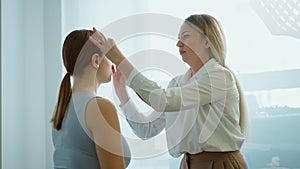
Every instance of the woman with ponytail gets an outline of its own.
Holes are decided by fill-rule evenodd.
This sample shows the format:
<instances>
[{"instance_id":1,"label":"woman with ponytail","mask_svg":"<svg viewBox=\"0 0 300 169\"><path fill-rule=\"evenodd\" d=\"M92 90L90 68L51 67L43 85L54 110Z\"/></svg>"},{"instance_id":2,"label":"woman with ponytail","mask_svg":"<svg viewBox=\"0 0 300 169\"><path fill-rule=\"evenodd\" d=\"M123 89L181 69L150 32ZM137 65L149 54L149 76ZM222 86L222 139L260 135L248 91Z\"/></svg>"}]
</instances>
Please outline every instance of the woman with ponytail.
<instances>
[{"instance_id":1,"label":"woman with ponytail","mask_svg":"<svg viewBox=\"0 0 300 169\"><path fill-rule=\"evenodd\" d=\"M140 73L136 69L125 57L120 51L114 43L112 39L106 39L103 34L94 29L101 42L93 41L102 51L107 51L106 56L114 63L118 66L118 70L113 76L114 84L116 92L121 102L121 107L131 127L137 136L143 139L147 139L155 136L160 133L163 129L166 131L167 142L169 153L174 157L179 157L184 154L180 167L182 169L247 169L247 165L240 151L245 140L246 114L243 93L235 75L225 64L226 52L225 37L220 23L213 17L206 14L200 15L192 15L185 20L182 25L179 32L177 46L183 61L189 65L190 69L183 75L173 78L167 89L163 89ZM145 116L137 111L137 109L127 93L126 84L130 86L140 97L141 99L155 110L150 116Z\"/></svg>"},{"instance_id":2,"label":"woman with ponytail","mask_svg":"<svg viewBox=\"0 0 300 169\"><path fill-rule=\"evenodd\" d=\"M93 31L89 30L74 30L66 38L63 45L62 52L63 62L66 69L66 73L61 83L55 112L51 121L53 123L52 138L54 146L54 151L53 160L55 169L119 169L126 168L130 161L130 153L128 145L120 132L119 122L115 108L111 102L104 98L96 96L99 85L110 81L112 73L112 64L103 54L89 39L93 35ZM71 76L73 80L73 84L71 87Z\"/></svg>"}]
</instances>

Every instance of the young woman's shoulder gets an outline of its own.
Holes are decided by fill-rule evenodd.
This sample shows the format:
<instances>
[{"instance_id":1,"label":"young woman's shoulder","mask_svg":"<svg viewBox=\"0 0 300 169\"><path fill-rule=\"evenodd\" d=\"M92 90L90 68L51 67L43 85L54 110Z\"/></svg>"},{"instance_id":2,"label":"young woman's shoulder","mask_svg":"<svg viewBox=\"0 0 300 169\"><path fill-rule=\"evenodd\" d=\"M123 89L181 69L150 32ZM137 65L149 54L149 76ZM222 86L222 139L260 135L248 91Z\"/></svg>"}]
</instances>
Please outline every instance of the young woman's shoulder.
<instances>
[{"instance_id":1,"label":"young woman's shoulder","mask_svg":"<svg viewBox=\"0 0 300 169\"><path fill-rule=\"evenodd\" d=\"M99 110L107 110L116 111L116 109L112 102L109 100L105 98L99 97L97 97L96 100L97 103L99 108L101 109Z\"/></svg>"},{"instance_id":2,"label":"young woman's shoulder","mask_svg":"<svg viewBox=\"0 0 300 169\"><path fill-rule=\"evenodd\" d=\"M87 127L91 130L99 128L99 124L101 127L101 124L105 124L104 121L110 125L112 127L118 131L119 131L119 127L118 120L117 112L115 107L112 103L112 102L107 99L103 98L96 98L91 102L90 102L88 108L87 106L86 115L86 119Z\"/></svg>"}]
</instances>

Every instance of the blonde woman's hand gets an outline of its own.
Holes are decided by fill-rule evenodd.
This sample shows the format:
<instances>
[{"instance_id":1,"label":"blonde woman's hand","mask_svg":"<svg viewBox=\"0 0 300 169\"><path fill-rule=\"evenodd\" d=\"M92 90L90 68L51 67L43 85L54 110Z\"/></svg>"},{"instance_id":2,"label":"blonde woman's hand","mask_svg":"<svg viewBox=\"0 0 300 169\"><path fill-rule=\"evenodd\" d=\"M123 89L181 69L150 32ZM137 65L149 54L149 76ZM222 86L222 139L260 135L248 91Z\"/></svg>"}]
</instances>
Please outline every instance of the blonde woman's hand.
<instances>
[{"instance_id":1,"label":"blonde woman's hand","mask_svg":"<svg viewBox=\"0 0 300 169\"><path fill-rule=\"evenodd\" d=\"M125 105L123 104L127 103L130 98L128 94L128 92L126 86L126 80L124 76L121 71L117 69L116 72L113 67L113 83L115 90L116 93L120 101L120 106Z\"/></svg>"},{"instance_id":2,"label":"blonde woman's hand","mask_svg":"<svg viewBox=\"0 0 300 169\"><path fill-rule=\"evenodd\" d=\"M94 33L90 38L91 41L105 54L108 59L112 61L112 62L118 66L125 58L121 52L116 45L113 39L110 38L106 38L103 33L102 33L95 28L93 28Z\"/></svg>"}]
</instances>

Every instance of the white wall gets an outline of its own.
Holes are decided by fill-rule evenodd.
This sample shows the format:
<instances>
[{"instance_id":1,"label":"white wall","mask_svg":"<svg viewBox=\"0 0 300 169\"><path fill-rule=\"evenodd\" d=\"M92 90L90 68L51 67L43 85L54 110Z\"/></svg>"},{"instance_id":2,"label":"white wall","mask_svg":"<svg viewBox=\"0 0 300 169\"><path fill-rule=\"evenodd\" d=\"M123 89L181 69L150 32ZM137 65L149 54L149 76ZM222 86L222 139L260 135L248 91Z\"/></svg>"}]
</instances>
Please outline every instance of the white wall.
<instances>
[{"instance_id":1,"label":"white wall","mask_svg":"<svg viewBox=\"0 0 300 169\"><path fill-rule=\"evenodd\" d=\"M22 1L18 0L7 1L2 1L2 22L8 24L3 24L2 35L2 66L1 64L2 72L2 110L2 168L6 168L10 169L15 168L20 168L25 165L26 160L20 152L25 152L25 147L21 141L25 142L24 139L26 129L19 126L25 126L24 118L26 117L23 110L25 106L23 101L24 91L24 86L20 84L24 82L24 76L14 76L24 71L24 67L23 63L25 59L22 55L24 50L24 36L21 31L16 31L24 25L23 18L24 9ZM7 16L15 17L15 19L10 20ZM17 164L14 159L19 159ZM19 48L15 48L16 45Z\"/></svg>"},{"instance_id":2,"label":"white wall","mask_svg":"<svg viewBox=\"0 0 300 169\"><path fill-rule=\"evenodd\" d=\"M2 125L2 168L9 169L31 169L52 168L52 150L50 130L50 119L56 99L58 85L61 78L61 53L61 16L60 18L61 9L60 1L20 0L2 0L2 38L2 51L1 55L2 59L2 63L1 67L2 71Z\"/></svg>"}]
</instances>

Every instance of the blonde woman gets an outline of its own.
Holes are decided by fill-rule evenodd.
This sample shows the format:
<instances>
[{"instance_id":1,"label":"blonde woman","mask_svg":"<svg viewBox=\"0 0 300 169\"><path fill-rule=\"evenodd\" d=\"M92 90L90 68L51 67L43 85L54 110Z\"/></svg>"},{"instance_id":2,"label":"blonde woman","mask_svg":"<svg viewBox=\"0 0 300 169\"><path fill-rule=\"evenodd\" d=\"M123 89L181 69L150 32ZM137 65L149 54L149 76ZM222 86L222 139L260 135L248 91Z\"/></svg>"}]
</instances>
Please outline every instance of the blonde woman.
<instances>
[{"instance_id":1,"label":"blonde woman","mask_svg":"<svg viewBox=\"0 0 300 169\"><path fill-rule=\"evenodd\" d=\"M174 157L179 157L184 153L184 157L181 162L181 169L246 169L247 165L240 151L245 139L245 108L243 95L237 79L234 74L225 64L226 50L224 34L222 30L221 25L214 17L206 14L201 15L192 15L185 20L180 29L177 46L183 61L189 65L190 69L184 74L173 79L169 84L168 89L162 89L154 82L148 79L135 69L133 65L126 59L111 39L107 39L99 32L97 33L100 43L94 42L102 51L107 52L107 57L118 66L118 70L114 75L114 84L116 92L121 102L121 106L129 124L138 137L146 139L156 135L165 128L169 153ZM140 96L142 100L154 109L152 116L146 117L139 113L128 95L125 85L126 83ZM153 116L157 118L148 119Z\"/></svg>"}]
</instances>

